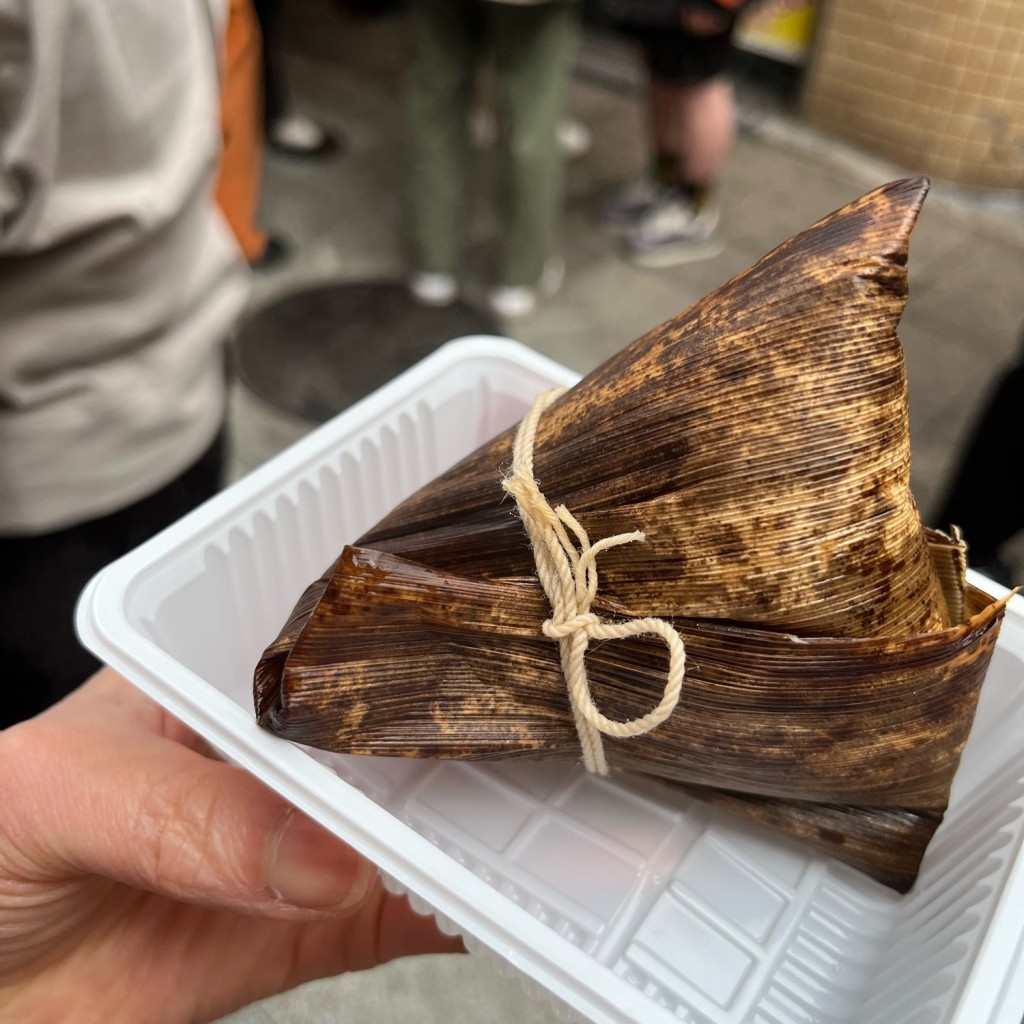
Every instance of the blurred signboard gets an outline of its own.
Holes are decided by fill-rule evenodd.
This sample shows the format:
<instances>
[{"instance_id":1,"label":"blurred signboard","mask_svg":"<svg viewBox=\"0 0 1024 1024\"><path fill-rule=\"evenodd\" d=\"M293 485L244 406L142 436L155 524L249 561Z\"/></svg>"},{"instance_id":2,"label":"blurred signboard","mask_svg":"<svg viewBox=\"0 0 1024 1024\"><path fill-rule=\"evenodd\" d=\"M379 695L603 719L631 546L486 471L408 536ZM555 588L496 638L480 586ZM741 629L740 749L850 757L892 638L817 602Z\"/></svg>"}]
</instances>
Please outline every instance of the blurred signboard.
<instances>
[{"instance_id":1,"label":"blurred signboard","mask_svg":"<svg viewBox=\"0 0 1024 1024\"><path fill-rule=\"evenodd\" d=\"M809 57L819 0L758 0L742 15L734 37L735 45L742 50L794 65L803 65Z\"/></svg>"}]
</instances>

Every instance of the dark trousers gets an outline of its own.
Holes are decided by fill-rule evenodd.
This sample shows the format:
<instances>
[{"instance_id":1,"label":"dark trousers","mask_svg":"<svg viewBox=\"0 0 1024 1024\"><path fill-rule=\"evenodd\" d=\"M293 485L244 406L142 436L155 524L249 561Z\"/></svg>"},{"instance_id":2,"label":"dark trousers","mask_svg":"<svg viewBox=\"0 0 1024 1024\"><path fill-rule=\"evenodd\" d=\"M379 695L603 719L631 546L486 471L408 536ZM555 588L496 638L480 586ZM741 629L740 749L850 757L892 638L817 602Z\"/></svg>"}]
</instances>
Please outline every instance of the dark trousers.
<instances>
[{"instance_id":1,"label":"dark trousers","mask_svg":"<svg viewBox=\"0 0 1024 1024\"><path fill-rule=\"evenodd\" d=\"M279 33L281 0L254 0L253 6L262 36L262 72L264 124L269 127L274 121L285 113L286 97L280 67L279 44Z\"/></svg>"},{"instance_id":2,"label":"dark trousers","mask_svg":"<svg viewBox=\"0 0 1024 1024\"><path fill-rule=\"evenodd\" d=\"M154 494L118 512L45 535L25 537L0 537L0 666L6 682L0 691L0 729L39 713L78 686L99 667L99 662L81 647L74 630L74 610L81 591L96 572L170 524L220 490L224 463L224 439L222 435L190 469Z\"/></svg>"}]
</instances>

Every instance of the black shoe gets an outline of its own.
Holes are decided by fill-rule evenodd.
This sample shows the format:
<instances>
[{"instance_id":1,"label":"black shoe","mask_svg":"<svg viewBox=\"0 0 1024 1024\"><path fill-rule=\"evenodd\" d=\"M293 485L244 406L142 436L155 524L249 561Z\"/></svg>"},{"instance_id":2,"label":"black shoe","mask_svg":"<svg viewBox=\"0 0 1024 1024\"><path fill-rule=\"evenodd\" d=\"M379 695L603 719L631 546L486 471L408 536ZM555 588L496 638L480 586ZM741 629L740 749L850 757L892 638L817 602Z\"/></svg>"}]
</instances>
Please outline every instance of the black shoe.
<instances>
[{"instance_id":1,"label":"black shoe","mask_svg":"<svg viewBox=\"0 0 1024 1024\"><path fill-rule=\"evenodd\" d=\"M255 271L265 271L273 269L279 266L287 260L291 251L289 245L280 237L272 235L268 237L266 245L261 255L250 261L250 267Z\"/></svg>"}]
</instances>

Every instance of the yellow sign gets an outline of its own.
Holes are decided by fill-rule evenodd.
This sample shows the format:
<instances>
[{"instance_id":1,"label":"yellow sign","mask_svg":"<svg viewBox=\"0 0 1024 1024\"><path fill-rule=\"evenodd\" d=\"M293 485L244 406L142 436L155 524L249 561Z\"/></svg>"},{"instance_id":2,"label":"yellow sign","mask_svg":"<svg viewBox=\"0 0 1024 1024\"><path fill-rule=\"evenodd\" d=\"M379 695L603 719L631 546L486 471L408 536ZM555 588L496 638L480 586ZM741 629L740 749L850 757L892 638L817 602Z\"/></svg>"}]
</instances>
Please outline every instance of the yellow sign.
<instances>
[{"instance_id":1,"label":"yellow sign","mask_svg":"<svg viewBox=\"0 0 1024 1024\"><path fill-rule=\"evenodd\" d=\"M734 38L735 44L741 49L792 64L803 64L809 54L819 0L762 0L741 16Z\"/></svg>"}]
</instances>

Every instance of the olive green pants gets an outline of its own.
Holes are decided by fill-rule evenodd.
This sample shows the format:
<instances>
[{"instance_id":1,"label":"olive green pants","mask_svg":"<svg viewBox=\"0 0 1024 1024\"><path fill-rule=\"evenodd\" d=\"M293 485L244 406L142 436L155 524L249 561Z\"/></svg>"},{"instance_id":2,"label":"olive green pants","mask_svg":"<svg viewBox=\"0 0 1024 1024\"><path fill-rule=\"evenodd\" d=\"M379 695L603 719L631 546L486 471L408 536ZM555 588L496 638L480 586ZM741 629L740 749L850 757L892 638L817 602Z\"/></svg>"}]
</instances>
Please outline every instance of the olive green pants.
<instances>
[{"instance_id":1,"label":"olive green pants","mask_svg":"<svg viewBox=\"0 0 1024 1024\"><path fill-rule=\"evenodd\" d=\"M569 76L577 42L577 5L560 0L530 5L505 4L491 0L406 0L413 52L407 83L410 151L412 246L417 271L454 274L457 268L466 191L467 125L477 69L487 58L492 61L503 132L502 144L507 190L504 204L502 285L531 285L539 279L546 259L556 252L564 203L564 159L556 140L556 127L565 113Z\"/></svg>"}]
</instances>

